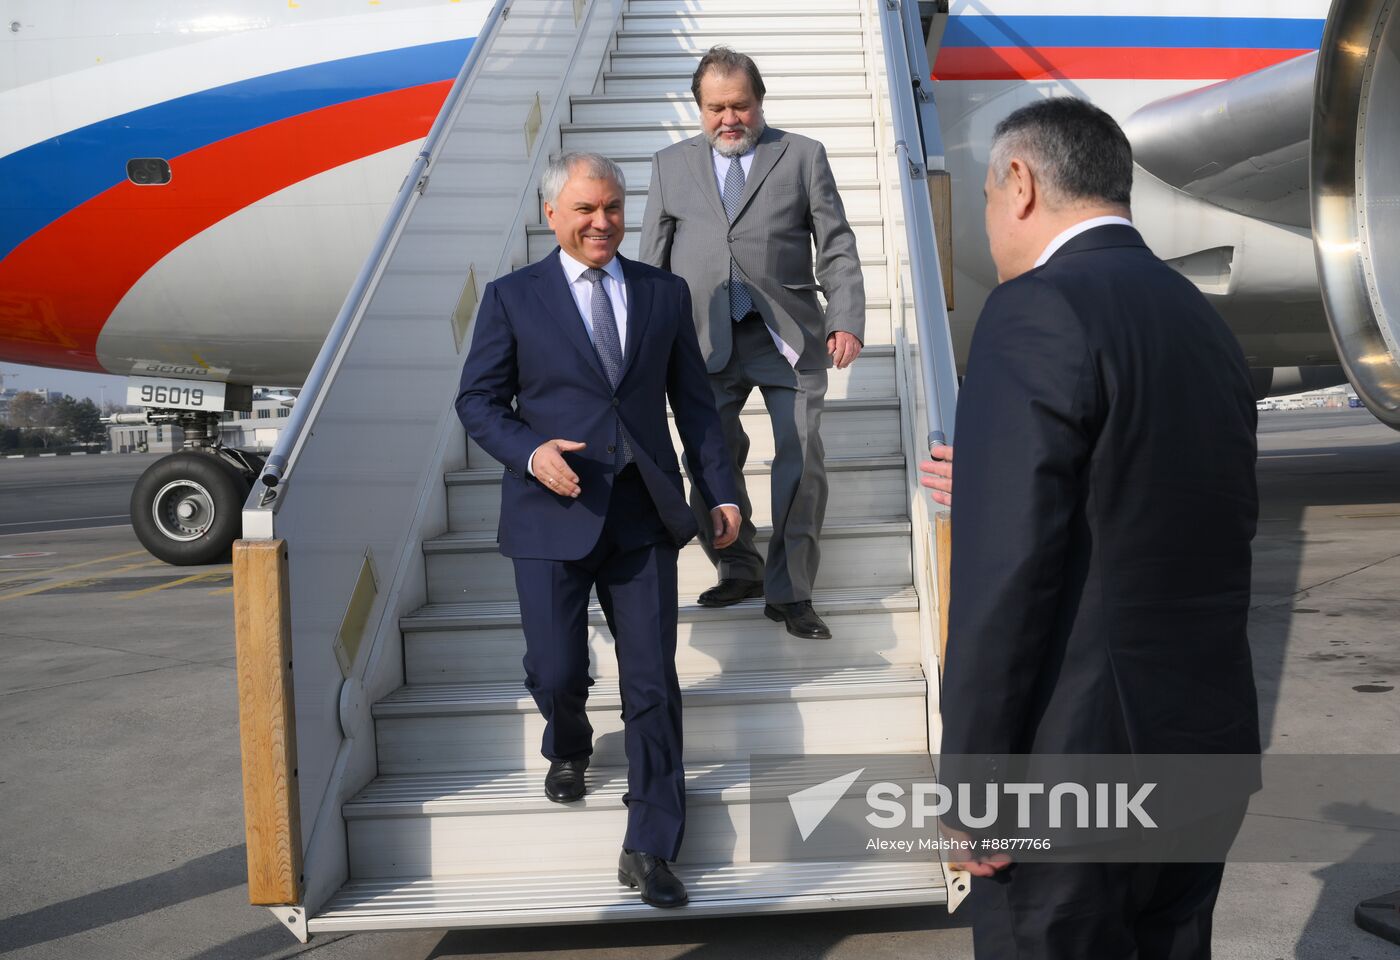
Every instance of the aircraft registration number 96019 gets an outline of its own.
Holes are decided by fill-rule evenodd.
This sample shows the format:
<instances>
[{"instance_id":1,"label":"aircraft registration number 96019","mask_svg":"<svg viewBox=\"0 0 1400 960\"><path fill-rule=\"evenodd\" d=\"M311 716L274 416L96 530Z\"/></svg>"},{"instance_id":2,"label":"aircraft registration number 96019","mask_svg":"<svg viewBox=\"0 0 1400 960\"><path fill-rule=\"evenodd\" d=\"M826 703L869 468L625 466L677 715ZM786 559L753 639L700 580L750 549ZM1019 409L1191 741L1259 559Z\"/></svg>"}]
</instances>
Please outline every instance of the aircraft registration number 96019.
<instances>
[{"instance_id":1,"label":"aircraft registration number 96019","mask_svg":"<svg viewBox=\"0 0 1400 960\"><path fill-rule=\"evenodd\" d=\"M175 379L141 378L131 378L128 385L127 403L133 405L170 408L221 411L225 409L225 384L217 381L194 382Z\"/></svg>"}]
</instances>

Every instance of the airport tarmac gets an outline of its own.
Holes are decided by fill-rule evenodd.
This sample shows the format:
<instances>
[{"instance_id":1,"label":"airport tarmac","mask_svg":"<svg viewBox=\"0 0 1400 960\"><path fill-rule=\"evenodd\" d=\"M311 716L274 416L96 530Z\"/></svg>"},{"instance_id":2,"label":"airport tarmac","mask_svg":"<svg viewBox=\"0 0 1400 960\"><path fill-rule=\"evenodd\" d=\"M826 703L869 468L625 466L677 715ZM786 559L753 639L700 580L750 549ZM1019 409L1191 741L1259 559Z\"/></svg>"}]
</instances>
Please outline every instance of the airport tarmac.
<instances>
[{"instance_id":1,"label":"airport tarmac","mask_svg":"<svg viewBox=\"0 0 1400 960\"><path fill-rule=\"evenodd\" d=\"M435 932L324 937L299 945L264 910L246 905L229 565L173 569L148 557L125 524L125 500L150 456L0 461L0 550L0 890L0 955L18 960L91 957L155 960L253 960L313 953L318 960L449 960L453 958L688 958L972 958L965 915L913 909L528 930ZM1261 413L1259 470L1261 502L1251 629L1266 748L1276 752L1393 753L1400 747L1400 440L1363 410ZM1400 864L1230 864L1216 912L1215 956L1224 960L1395 960L1400 948L1355 928L1351 916L1357 901L1400 889ZM1190 437L1181 438L1181 456L1192 456Z\"/></svg>"}]
</instances>

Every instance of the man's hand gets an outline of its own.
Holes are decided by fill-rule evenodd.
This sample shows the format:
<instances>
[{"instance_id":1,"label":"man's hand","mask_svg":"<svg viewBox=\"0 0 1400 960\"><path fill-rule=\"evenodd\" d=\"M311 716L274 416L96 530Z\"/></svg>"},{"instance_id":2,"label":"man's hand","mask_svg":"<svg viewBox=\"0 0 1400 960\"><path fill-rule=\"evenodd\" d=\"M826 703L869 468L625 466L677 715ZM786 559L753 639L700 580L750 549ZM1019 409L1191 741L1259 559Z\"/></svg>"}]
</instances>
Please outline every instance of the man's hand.
<instances>
[{"instance_id":1,"label":"man's hand","mask_svg":"<svg viewBox=\"0 0 1400 960\"><path fill-rule=\"evenodd\" d=\"M931 496L934 501L943 505L951 505L953 465L953 447L949 445L937 445L932 448L931 455L937 459L923 461L919 465L919 470L927 475L920 478L920 484L934 491Z\"/></svg>"},{"instance_id":2,"label":"man's hand","mask_svg":"<svg viewBox=\"0 0 1400 960\"><path fill-rule=\"evenodd\" d=\"M856 359L862 348L862 342L851 333L843 331L835 331L828 336L827 340L828 352L833 357L836 368L843 369Z\"/></svg>"},{"instance_id":3,"label":"man's hand","mask_svg":"<svg viewBox=\"0 0 1400 960\"><path fill-rule=\"evenodd\" d=\"M553 439L539 446L532 455L531 466L535 478L554 494L575 498L579 496L581 489L578 483L579 478L568 465L563 456L567 452L575 452L585 449L586 443L560 439Z\"/></svg>"},{"instance_id":4,"label":"man's hand","mask_svg":"<svg viewBox=\"0 0 1400 960\"><path fill-rule=\"evenodd\" d=\"M712 546L716 549L723 549L731 545L737 539L741 520L740 512L735 506L723 505L712 509L711 514L713 526L713 537Z\"/></svg>"},{"instance_id":5,"label":"man's hand","mask_svg":"<svg viewBox=\"0 0 1400 960\"><path fill-rule=\"evenodd\" d=\"M971 852L971 847L964 846L962 851L950 851L944 862L949 870L966 872L977 877L989 877L1011 865L1012 861L1009 855L999 852L992 854L988 857L982 858ZM952 827L940 820L938 826L940 834L946 839L969 845L972 841L967 833Z\"/></svg>"}]
</instances>

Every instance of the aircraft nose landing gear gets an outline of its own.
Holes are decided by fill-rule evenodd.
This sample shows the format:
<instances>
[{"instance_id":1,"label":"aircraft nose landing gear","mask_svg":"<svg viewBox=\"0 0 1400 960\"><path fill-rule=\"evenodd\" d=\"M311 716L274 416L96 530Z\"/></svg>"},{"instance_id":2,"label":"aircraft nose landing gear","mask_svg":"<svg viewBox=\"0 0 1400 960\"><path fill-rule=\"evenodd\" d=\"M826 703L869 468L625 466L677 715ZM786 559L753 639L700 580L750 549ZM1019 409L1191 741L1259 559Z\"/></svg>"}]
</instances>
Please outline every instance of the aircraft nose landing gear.
<instances>
[{"instance_id":1,"label":"aircraft nose landing gear","mask_svg":"<svg viewBox=\"0 0 1400 960\"><path fill-rule=\"evenodd\" d=\"M140 541L154 557L174 565L201 565L228 559L233 541L241 534L241 510L263 461L258 455L217 444L218 414L183 411L153 411L145 415L147 422L176 422L183 428L185 441L194 448L159 459L142 474L132 492L130 510L132 525Z\"/></svg>"},{"instance_id":2,"label":"aircraft nose landing gear","mask_svg":"<svg viewBox=\"0 0 1400 960\"><path fill-rule=\"evenodd\" d=\"M157 558L176 565L191 565L212 563L226 558L241 529L241 508L250 488L249 482L239 470L213 453L191 451L174 454L157 461L142 474L133 491L131 502L132 523L139 540Z\"/></svg>"}]
</instances>

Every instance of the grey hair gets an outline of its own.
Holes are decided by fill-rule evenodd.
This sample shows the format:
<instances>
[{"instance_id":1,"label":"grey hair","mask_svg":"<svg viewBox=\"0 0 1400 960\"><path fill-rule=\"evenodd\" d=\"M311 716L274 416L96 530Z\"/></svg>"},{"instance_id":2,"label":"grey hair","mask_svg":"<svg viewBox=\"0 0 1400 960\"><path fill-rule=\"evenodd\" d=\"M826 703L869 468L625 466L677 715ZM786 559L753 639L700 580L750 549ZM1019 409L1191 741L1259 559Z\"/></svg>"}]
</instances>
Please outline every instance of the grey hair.
<instances>
[{"instance_id":1,"label":"grey hair","mask_svg":"<svg viewBox=\"0 0 1400 960\"><path fill-rule=\"evenodd\" d=\"M590 179L609 179L615 182L625 195L626 189L625 177L621 167L611 159L598 153L588 152L570 152L550 161L541 179L541 190L544 201L554 207L565 184L577 168L581 168L585 176Z\"/></svg>"},{"instance_id":2,"label":"grey hair","mask_svg":"<svg viewBox=\"0 0 1400 960\"><path fill-rule=\"evenodd\" d=\"M1104 111L1078 98L1060 97L1038 101L1013 112L995 127L988 161L997 184L1005 183L1012 158L1022 158L1030 167L1051 206L1091 202L1126 206L1130 203L1133 175L1132 147L1116 121Z\"/></svg>"}]
</instances>

